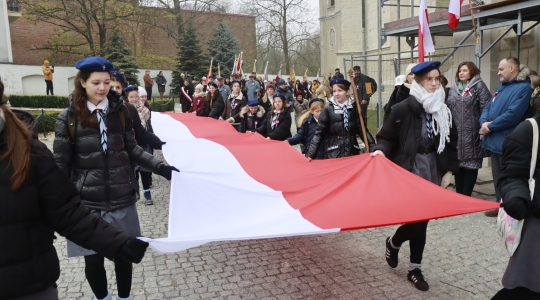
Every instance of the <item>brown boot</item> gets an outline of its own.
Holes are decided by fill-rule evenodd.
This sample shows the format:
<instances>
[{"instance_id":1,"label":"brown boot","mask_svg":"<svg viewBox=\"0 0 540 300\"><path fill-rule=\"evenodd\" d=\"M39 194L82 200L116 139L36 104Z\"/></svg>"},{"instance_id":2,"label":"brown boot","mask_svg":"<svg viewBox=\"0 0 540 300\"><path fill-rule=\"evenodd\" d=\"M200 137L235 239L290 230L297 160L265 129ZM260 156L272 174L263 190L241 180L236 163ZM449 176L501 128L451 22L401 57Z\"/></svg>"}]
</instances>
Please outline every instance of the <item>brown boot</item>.
<instances>
[{"instance_id":1,"label":"brown boot","mask_svg":"<svg viewBox=\"0 0 540 300\"><path fill-rule=\"evenodd\" d=\"M163 99L163 93L159 93L160 95L160 99Z\"/></svg>"},{"instance_id":2,"label":"brown boot","mask_svg":"<svg viewBox=\"0 0 540 300\"><path fill-rule=\"evenodd\" d=\"M490 217L497 217L498 215L498 211L500 210L496 209L494 209L492 210L487 211L483 214L485 214L485 216Z\"/></svg>"}]
</instances>

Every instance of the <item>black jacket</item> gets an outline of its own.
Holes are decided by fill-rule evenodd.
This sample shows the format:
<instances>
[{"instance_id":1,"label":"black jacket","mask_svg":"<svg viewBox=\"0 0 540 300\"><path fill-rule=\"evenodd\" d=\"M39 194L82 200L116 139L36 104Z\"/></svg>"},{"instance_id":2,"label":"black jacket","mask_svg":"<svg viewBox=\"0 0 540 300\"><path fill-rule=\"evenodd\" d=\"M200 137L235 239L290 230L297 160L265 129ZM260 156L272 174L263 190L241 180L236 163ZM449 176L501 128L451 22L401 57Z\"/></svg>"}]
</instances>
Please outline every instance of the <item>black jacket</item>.
<instances>
[{"instance_id":1,"label":"black jacket","mask_svg":"<svg viewBox=\"0 0 540 300\"><path fill-rule=\"evenodd\" d=\"M390 113L393 106L410 97L410 89L404 84L402 84L402 85L395 89L394 90L388 102L385 106L384 109L384 113L383 124L387 119Z\"/></svg>"},{"instance_id":2,"label":"black jacket","mask_svg":"<svg viewBox=\"0 0 540 300\"><path fill-rule=\"evenodd\" d=\"M144 151L141 147L137 146L131 118L128 110L117 93L108 93L109 107L106 117L108 144L108 153L103 153L100 140L100 133L98 127L91 127L83 128L79 123L75 130L75 141L72 142L67 122L69 112L76 114L72 103L58 115L55 130L56 136L54 142L54 155L57 163L72 179L75 183L83 203L89 208L109 211L130 205L136 202L136 196L137 184L132 167L132 163L140 166L157 174L164 163ZM119 109L124 109L125 121L125 132L119 116Z\"/></svg>"},{"instance_id":3,"label":"black jacket","mask_svg":"<svg viewBox=\"0 0 540 300\"><path fill-rule=\"evenodd\" d=\"M267 112L266 117L266 121L259 127L257 131L264 136L269 138L273 140L277 140L284 141L291 136L290 127L291 129L292 120L291 116L287 109L284 109L277 118L276 126L272 129L271 125L274 113L274 111Z\"/></svg>"},{"instance_id":4,"label":"black jacket","mask_svg":"<svg viewBox=\"0 0 540 300\"><path fill-rule=\"evenodd\" d=\"M357 93L360 101L365 100L369 103L370 98L372 94L374 94L377 90L377 84L374 79L366 75L361 73L362 74L355 75L354 79L355 85L357 89ZM368 95L366 88L366 83L371 83L372 89L372 93Z\"/></svg>"},{"instance_id":5,"label":"black jacket","mask_svg":"<svg viewBox=\"0 0 540 300\"><path fill-rule=\"evenodd\" d=\"M393 106L392 110L387 120L384 124L380 132L376 135L377 144L372 151L380 150L391 160L398 165L409 171L412 171L417 152L418 152L419 140L423 138L421 134L423 121L421 117L424 110L423 106L416 100L414 96L410 96L409 98ZM440 173L444 174L448 171L452 171L455 175L459 170L459 164L456 147L458 138L455 124L452 121L452 126L450 130L450 142L446 142L445 148L442 153L436 154L437 166ZM438 148L440 135L436 135L430 147Z\"/></svg>"},{"instance_id":6,"label":"black jacket","mask_svg":"<svg viewBox=\"0 0 540 300\"><path fill-rule=\"evenodd\" d=\"M263 107L259 105L257 113L253 117L248 117L249 107L244 105L240 113L240 123L239 132L244 133L248 130L249 126L253 132L258 132L257 129L261 127L266 121L266 111Z\"/></svg>"},{"instance_id":7,"label":"black jacket","mask_svg":"<svg viewBox=\"0 0 540 300\"><path fill-rule=\"evenodd\" d=\"M292 137L287 139L290 145L296 145L301 143L305 146L303 153L306 154L310 147L311 140L313 139L316 130L318 126L318 123L312 115L304 120L301 125L297 133ZM319 150L316 157L318 159L324 159L324 151L323 147L319 147ZM324 141L320 142L324 144Z\"/></svg>"},{"instance_id":8,"label":"black jacket","mask_svg":"<svg viewBox=\"0 0 540 300\"><path fill-rule=\"evenodd\" d=\"M7 159L0 160L0 249L0 300L17 298L40 292L52 286L59 279L60 267L56 250L53 245L55 231L85 248L92 249L104 256L112 259L128 238L123 232L111 226L92 213L80 202L77 190L63 171L58 167L52 154L43 143L33 138L31 145L30 171L26 183L18 190L14 192L10 191L9 181L13 171L11 164ZM6 152L5 135L0 133L0 156Z\"/></svg>"},{"instance_id":9,"label":"black jacket","mask_svg":"<svg viewBox=\"0 0 540 300\"><path fill-rule=\"evenodd\" d=\"M225 108L225 104L220 92L216 91L217 95L215 100L209 100L205 101L204 106L201 112L198 116L203 116L210 117L215 119L219 119L219 118L222 114Z\"/></svg>"},{"instance_id":10,"label":"black jacket","mask_svg":"<svg viewBox=\"0 0 540 300\"><path fill-rule=\"evenodd\" d=\"M533 177L537 182L535 188L532 201L531 201L528 183L532 149L532 137L533 135L532 126L529 121L522 121L515 129L505 140L502 147L502 171L498 181L498 187L502 198L505 211L513 218L520 220L532 215L540 219L540 184L538 184L540 175L540 160L537 161ZM538 114L534 117L539 125L540 123L540 117Z\"/></svg>"},{"instance_id":11,"label":"black jacket","mask_svg":"<svg viewBox=\"0 0 540 300\"><path fill-rule=\"evenodd\" d=\"M347 106L348 122L348 131L344 127L344 116L339 104L332 97L323 109L319 117L319 122L313 138L306 156L313 159L316 158L320 147L323 147L325 153L324 158L338 158L360 154L360 149L357 139L357 135L362 136L358 114L355 102L350 99Z\"/></svg>"}]
</instances>

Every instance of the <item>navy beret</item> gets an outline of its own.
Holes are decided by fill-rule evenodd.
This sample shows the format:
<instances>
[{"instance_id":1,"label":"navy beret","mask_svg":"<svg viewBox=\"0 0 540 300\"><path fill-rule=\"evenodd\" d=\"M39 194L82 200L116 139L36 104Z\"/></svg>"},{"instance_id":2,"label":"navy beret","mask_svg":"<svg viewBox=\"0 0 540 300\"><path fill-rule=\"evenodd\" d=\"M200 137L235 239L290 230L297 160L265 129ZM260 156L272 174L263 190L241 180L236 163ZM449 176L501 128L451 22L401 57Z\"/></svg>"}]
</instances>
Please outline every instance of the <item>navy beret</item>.
<instances>
[{"instance_id":1,"label":"navy beret","mask_svg":"<svg viewBox=\"0 0 540 300\"><path fill-rule=\"evenodd\" d=\"M311 107L312 104L316 102L320 102L319 101L323 103L323 104L325 103L323 99L318 98L314 98L310 100L309 103L308 107Z\"/></svg>"},{"instance_id":2,"label":"navy beret","mask_svg":"<svg viewBox=\"0 0 540 300\"><path fill-rule=\"evenodd\" d=\"M258 100L254 99L255 100L249 100L247 103L248 106L258 106L259 104Z\"/></svg>"},{"instance_id":3,"label":"navy beret","mask_svg":"<svg viewBox=\"0 0 540 300\"><path fill-rule=\"evenodd\" d=\"M96 72L105 71L109 72L113 70L114 68L111 62L103 58L98 56L93 56L95 57L88 57L83 59L76 62L75 66L78 70L86 72Z\"/></svg>"},{"instance_id":4,"label":"navy beret","mask_svg":"<svg viewBox=\"0 0 540 300\"><path fill-rule=\"evenodd\" d=\"M411 69L411 72L416 75L428 73L429 72L440 67L441 63L440 61L429 61L427 62L423 62L418 64Z\"/></svg>"},{"instance_id":5,"label":"navy beret","mask_svg":"<svg viewBox=\"0 0 540 300\"><path fill-rule=\"evenodd\" d=\"M286 96L282 94L278 93L277 93L275 94L274 95L274 100L277 96L277 98L281 98L285 103L286 99Z\"/></svg>"},{"instance_id":6,"label":"navy beret","mask_svg":"<svg viewBox=\"0 0 540 300\"><path fill-rule=\"evenodd\" d=\"M335 84L342 84L346 86L350 86L351 84L351 82L347 80L339 78L338 79L334 79L330 82L330 86L333 86Z\"/></svg>"},{"instance_id":7,"label":"navy beret","mask_svg":"<svg viewBox=\"0 0 540 300\"><path fill-rule=\"evenodd\" d=\"M131 86L126 86L128 87L124 88L124 91L126 94L130 92L131 91L136 91L134 90L138 91L138 86L134 85L129 85Z\"/></svg>"},{"instance_id":8,"label":"navy beret","mask_svg":"<svg viewBox=\"0 0 540 300\"><path fill-rule=\"evenodd\" d=\"M125 76L120 73L116 71L112 71L111 74L111 76L117 79L123 84L125 81Z\"/></svg>"}]
</instances>

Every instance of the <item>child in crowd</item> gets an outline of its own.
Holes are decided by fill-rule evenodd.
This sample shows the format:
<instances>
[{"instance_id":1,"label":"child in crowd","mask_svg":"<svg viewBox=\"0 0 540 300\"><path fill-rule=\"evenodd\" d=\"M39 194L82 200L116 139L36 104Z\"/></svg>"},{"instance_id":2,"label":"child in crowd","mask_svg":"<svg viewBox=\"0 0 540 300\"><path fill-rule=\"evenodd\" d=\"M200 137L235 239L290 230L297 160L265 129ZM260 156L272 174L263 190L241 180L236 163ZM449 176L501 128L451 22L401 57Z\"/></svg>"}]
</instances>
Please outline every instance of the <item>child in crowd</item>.
<instances>
[{"instance_id":1,"label":"child in crowd","mask_svg":"<svg viewBox=\"0 0 540 300\"><path fill-rule=\"evenodd\" d=\"M266 114L266 110L260 105L258 100L249 100L246 106L243 107L240 113L240 123L239 132L243 133L248 132L257 132L257 129L263 125L266 120L265 118Z\"/></svg>"},{"instance_id":2,"label":"child in crowd","mask_svg":"<svg viewBox=\"0 0 540 300\"><path fill-rule=\"evenodd\" d=\"M319 116L321 112L324 107L324 100L317 98L313 98L309 103L310 110L302 115L300 117L297 124L299 129L297 133L292 137L285 140L291 145L303 144L302 154L306 155L307 151L306 149L309 149L311 141L315 133L318 123ZM317 155L315 159L324 159L324 148L320 147Z\"/></svg>"},{"instance_id":3,"label":"child in crowd","mask_svg":"<svg viewBox=\"0 0 540 300\"><path fill-rule=\"evenodd\" d=\"M265 122L263 122L262 126L258 128L257 132L263 135L269 139L275 140L279 140L283 141L292 136L291 135L290 129L292 122L291 116L288 110L285 106L286 97L281 94L275 94L273 104L272 110L268 113Z\"/></svg>"},{"instance_id":4,"label":"child in crowd","mask_svg":"<svg viewBox=\"0 0 540 300\"><path fill-rule=\"evenodd\" d=\"M308 111L309 107L308 104L309 104L307 100L303 98L303 94L301 91L297 91L296 94L296 100L293 105L294 110L295 114L295 124L300 124L298 122L301 116Z\"/></svg>"}]
</instances>

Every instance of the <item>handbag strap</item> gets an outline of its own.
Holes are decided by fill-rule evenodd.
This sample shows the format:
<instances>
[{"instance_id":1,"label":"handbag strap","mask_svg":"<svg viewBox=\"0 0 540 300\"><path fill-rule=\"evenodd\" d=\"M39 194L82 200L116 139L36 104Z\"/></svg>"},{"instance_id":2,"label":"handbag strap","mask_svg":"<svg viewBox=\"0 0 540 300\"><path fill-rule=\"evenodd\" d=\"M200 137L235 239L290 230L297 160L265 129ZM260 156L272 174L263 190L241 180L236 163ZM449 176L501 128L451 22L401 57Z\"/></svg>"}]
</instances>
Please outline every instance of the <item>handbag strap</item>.
<instances>
[{"instance_id":1,"label":"handbag strap","mask_svg":"<svg viewBox=\"0 0 540 300\"><path fill-rule=\"evenodd\" d=\"M533 130L533 134L532 153L530 167L530 177L528 178L532 179L533 177L536 166L538 149L538 139L539 141L538 125L535 119L533 118L528 118L527 120L531 123Z\"/></svg>"}]
</instances>

